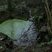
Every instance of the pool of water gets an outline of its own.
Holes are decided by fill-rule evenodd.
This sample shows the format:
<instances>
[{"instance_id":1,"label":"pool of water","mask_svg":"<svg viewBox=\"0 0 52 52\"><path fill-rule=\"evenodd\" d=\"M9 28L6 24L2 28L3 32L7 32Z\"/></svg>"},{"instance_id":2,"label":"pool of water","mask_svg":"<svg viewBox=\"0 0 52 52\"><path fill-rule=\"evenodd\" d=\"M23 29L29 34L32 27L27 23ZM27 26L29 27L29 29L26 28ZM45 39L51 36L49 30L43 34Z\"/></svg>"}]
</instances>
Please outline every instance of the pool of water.
<instances>
[{"instance_id":1,"label":"pool of water","mask_svg":"<svg viewBox=\"0 0 52 52\"><path fill-rule=\"evenodd\" d=\"M36 27L34 26L33 22L29 21L27 21L16 19L11 19L13 20L8 20L4 22L1 24L0 25L0 32L4 33L5 34L10 37L10 38L14 40L14 44L19 45L29 45L33 42L31 41L36 41L37 35Z\"/></svg>"}]
</instances>

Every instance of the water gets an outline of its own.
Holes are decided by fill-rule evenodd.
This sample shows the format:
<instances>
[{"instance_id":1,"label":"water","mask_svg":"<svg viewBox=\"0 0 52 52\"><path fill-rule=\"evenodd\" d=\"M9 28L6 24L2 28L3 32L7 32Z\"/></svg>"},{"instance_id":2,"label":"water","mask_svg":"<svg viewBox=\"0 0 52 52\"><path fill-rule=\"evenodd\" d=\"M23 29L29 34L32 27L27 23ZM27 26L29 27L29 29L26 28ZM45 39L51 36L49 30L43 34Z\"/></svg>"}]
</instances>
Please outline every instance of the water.
<instances>
[{"instance_id":1,"label":"water","mask_svg":"<svg viewBox=\"0 0 52 52\"><path fill-rule=\"evenodd\" d=\"M1 24L0 25L0 32L1 32L5 34L10 37L10 38L14 40L14 44L22 46L27 46L32 44L32 41L36 41L37 36L36 25L35 27L32 21L27 21L16 19L11 19L13 20L8 20L4 22Z\"/></svg>"}]
</instances>

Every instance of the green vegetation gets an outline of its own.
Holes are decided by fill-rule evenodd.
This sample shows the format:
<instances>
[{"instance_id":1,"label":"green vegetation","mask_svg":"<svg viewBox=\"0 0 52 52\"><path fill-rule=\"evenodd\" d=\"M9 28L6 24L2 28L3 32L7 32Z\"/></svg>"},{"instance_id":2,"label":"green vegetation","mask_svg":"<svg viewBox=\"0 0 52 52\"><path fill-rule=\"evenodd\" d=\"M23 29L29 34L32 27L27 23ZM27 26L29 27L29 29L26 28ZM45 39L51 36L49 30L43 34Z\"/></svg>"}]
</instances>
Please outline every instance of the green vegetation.
<instances>
[{"instance_id":1,"label":"green vegetation","mask_svg":"<svg viewBox=\"0 0 52 52\"><path fill-rule=\"evenodd\" d=\"M0 0L0 37L1 35L0 40L0 52L4 52L2 51L7 52L52 52L52 48L51 50L52 46L52 0ZM20 38L19 37L20 32L18 31L21 31L21 33L24 28L27 29L28 29L31 24L32 21L34 25L34 28L36 26L35 30L36 29L35 31L39 32L38 33L38 35L36 41L32 42L32 45L30 46L25 47L24 45L24 47L20 47L13 45L11 46L10 43L11 45L10 41L12 41L12 45L13 44L13 40L11 40L17 38L16 37ZM10 48L13 46L15 48ZM29 19L34 18L31 20ZM3 47L6 49L1 48ZM5 37L6 35L7 37L8 38ZM12 30L15 29L14 31ZM15 30L15 34L14 32ZM3 38L1 38L2 36ZM4 38L4 40L2 39ZM8 44L9 42L9 46ZM17 29L19 30L16 30ZM13 35L14 34L16 35Z\"/></svg>"}]
</instances>

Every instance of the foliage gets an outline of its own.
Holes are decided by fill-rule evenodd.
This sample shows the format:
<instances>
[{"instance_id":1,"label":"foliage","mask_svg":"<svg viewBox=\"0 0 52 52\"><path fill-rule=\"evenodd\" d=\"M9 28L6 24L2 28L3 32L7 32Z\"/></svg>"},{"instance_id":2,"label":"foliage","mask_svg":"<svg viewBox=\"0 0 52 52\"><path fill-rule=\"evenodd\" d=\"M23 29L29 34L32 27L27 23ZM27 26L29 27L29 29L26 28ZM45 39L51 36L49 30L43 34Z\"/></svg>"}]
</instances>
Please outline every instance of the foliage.
<instances>
[{"instance_id":1,"label":"foliage","mask_svg":"<svg viewBox=\"0 0 52 52\"><path fill-rule=\"evenodd\" d=\"M38 32L38 36L37 41L38 39L41 43L44 39L44 41L47 40L47 41L50 40L48 41L52 40L52 0L10 0L12 1L8 0L1 0L0 3L0 24L3 24L3 22L7 21L5 20L17 19L21 19L22 21L22 19L27 21L28 20L30 19L28 18L34 17L33 20L34 26L35 24L37 28L36 28ZM24 25L21 23L20 23L20 24ZM7 28L9 26L8 24ZM26 27L25 24L24 27ZM40 41L39 39L40 37ZM23 50L21 51L23 52ZM29 52L28 50L27 52ZM32 12L29 12L30 11ZM18 22L17 21L17 23L18 23ZM4 24L4 25L5 25L6 24ZM2 25L2 27L3 27L3 26ZM5 28L6 28L6 27L5 26ZM2 28L2 30L3 30L3 29ZM48 33L47 34L47 32L48 32ZM42 35L42 36L41 37L41 35ZM43 38L42 39L42 37L43 37ZM32 47L33 47L33 46L32 45ZM29 51L29 48L28 49ZM44 49L45 49L45 48L44 47ZM40 49L39 48L39 50L40 50ZM31 52L32 52L32 51L31 50ZM38 52L38 51L37 50L37 52ZM41 50L41 52L42 52L42 51ZM44 52L45 52L45 51L44 50ZM50 52L51 52L51 51L50 50Z\"/></svg>"}]
</instances>

